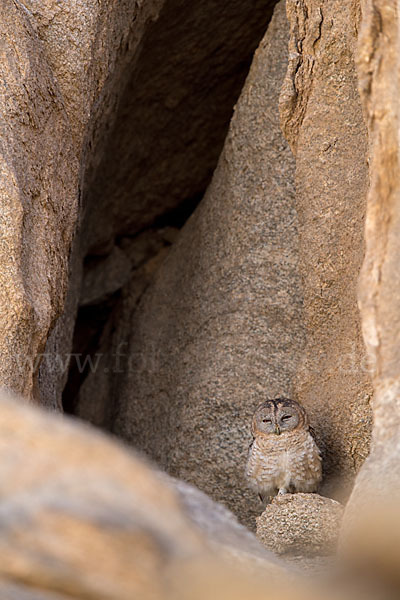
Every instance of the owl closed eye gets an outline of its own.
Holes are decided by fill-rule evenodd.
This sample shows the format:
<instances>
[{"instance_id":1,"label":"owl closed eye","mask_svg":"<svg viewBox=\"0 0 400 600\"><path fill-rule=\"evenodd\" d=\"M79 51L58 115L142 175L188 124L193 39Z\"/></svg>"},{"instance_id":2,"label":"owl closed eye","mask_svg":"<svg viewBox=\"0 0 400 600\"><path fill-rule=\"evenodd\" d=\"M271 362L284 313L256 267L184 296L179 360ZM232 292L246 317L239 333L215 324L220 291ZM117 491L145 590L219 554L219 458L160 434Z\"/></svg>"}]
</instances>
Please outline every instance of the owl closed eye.
<instances>
[{"instance_id":1,"label":"owl closed eye","mask_svg":"<svg viewBox=\"0 0 400 600\"><path fill-rule=\"evenodd\" d=\"M296 401L286 398L278 398L264 401L255 411L252 422L252 431L254 440L250 448L246 471L246 475L250 485L259 495L262 500L275 495L291 492L311 492L316 491L322 475L321 458L319 450L311 433L308 419L305 409Z\"/></svg>"},{"instance_id":2,"label":"owl closed eye","mask_svg":"<svg viewBox=\"0 0 400 600\"><path fill-rule=\"evenodd\" d=\"M259 432L280 434L282 432L293 430L299 426L303 426L307 420L304 409L297 403L293 405L293 401L281 401L276 405L269 402L265 403L258 408L253 419L253 436Z\"/></svg>"}]
</instances>

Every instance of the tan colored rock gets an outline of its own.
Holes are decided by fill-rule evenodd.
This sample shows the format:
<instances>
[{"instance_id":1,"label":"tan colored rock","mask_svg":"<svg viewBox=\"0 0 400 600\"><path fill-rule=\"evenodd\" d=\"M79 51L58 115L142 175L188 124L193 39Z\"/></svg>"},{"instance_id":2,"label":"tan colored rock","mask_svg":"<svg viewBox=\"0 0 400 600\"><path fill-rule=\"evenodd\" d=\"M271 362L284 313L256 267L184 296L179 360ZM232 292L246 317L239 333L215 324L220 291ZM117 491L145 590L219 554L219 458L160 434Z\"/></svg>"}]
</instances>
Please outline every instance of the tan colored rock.
<instances>
[{"instance_id":1,"label":"tan colored rock","mask_svg":"<svg viewBox=\"0 0 400 600\"><path fill-rule=\"evenodd\" d=\"M207 195L181 232L155 276L154 281L137 304L136 281L123 290L124 301L111 339L104 338L108 354L94 374L85 381L78 406L103 405L104 396L109 406L103 425L146 452L174 475L193 483L235 511L241 520L253 525L253 517L261 508L256 495L247 488L244 471L250 437L250 418L257 404L268 395L290 394L302 343L301 312L302 296L297 261L297 235L293 180L294 160L280 130L278 108L279 92L286 68L288 31L283 3L276 10L266 36L256 54L252 68L237 106L222 156Z\"/></svg>"},{"instance_id":2,"label":"tan colored rock","mask_svg":"<svg viewBox=\"0 0 400 600\"><path fill-rule=\"evenodd\" d=\"M67 3L48 0L41 2L34 0L5 0L0 7L1 45L1 90L0 95L1 165L0 330L0 384L25 395L41 400L35 380L49 334L64 307L68 278L68 265L72 239L78 221L78 202L88 147L102 134L105 120L114 110L124 65L131 60L149 19L154 17L162 2L130 2L114 3L108 0L90 5L79 0ZM59 400L52 400L47 390L43 402L55 407ZM46 382L48 389L57 389L57 383ZM130 27L135 21L135 31Z\"/></svg>"},{"instance_id":3,"label":"tan colored rock","mask_svg":"<svg viewBox=\"0 0 400 600\"><path fill-rule=\"evenodd\" d=\"M357 306L357 281L364 254L364 220L368 185L367 134L358 93L354 56L356 48L359 7L356 0L340 4L310 0L288 0L287 7L291 30L289 49L289 66L280 101L282 126L296 154L296 206L299 218L300 265L304 290L304 322L306 333L306 347L297 377L295 397L307 410L323 454L324 476L324 493L340 498L346 496L356 473L368 454L371 426L370 402L372 393L367 357L361 335L360 319Z\"/></svg>"},{"instance_id":4,"label":"tan colored rock","mask_svg":"<svg viewBox=\"0 0 400 600\"><path fill-rule=\"evenodd\" d=\"M115 3L111 0L100 0L96 3L88 4L83 0L72 0L66 3L55 0L18 0L17 3L34 26L46 49L46 55L63 97L73 136L81 145L90 141L91 145L97 144L97 138L104 136L104 128L110 126L121 89L121 80L126 77L126 68L133 59L146 27L157 18L164 0L135 1L125 0ZM84 139L85 134L89 136L89 140ZM84 161L89 157L83 156Z\"/></svg>"},{"instance_id":5,"label":"tan colored rock","mask_svg":"<svg viewBox=\"0 0 400 600\"><path fill-rule=\"evenodd\" d=\"M209 559L213 556L215 574L222 577L229 565L222 560L235 561L246 579L246 560L258 561L274 578L281 568L248 531L237 523L233 515L187 485L176 489L178 484L155 471L144 461L118 444L83 426L23 405L16 398L8 399L2 394L0 398L0 464L2 505L0 510L1 540L0 591L3 587L20 590L19 598L36 598L35 593L42 593L41 598L96 598L100 599L169 598L169 590L177 588L180 577L190 565L212 571ZM4 598L12 597L10 590Z\"/></svg>"},{"instance_id":6,"label":"tan colored rock","mask_svg":"<svg viewBox=\"0 0 400 600\"><path fill-rule=\"evenodd\" d=\"M257 536L266 548L277 554L284 554L306 556L322 556L334 553L336 549L343 512L343 508L341 504L331 499L314 494L295 493L275 497L262 514L257 520Z\"/></svg>"},{"instance_id":7,"label":"tan colored rock","mask_svg":"<svg viewBox=\"0 0 400 600\"><path fill-rule=\"evenodd\" d=\"M6 36L9 7L16 8L32 29L41 51L29 51L33 67L26 70L34 80L43 78L47 68L62 105L60 122L41 133L47 146L18 161L18 171L25 177L27 163L38 175L43 160L49 168L49 181L55 181L52 197L56 212L52 215L52 207L38 203L28 228L37 239L34 227L46 229L43 244L53 251L33 245L21 229L15 212L7 225L8 237L14 228L17 256L20 235L22 251L36 257L28 266L26 257L9 287L13 289L24 286L22 302L16 298L9 304L10 291L2 300L4 322L9 330L3 353L4 367L0 382L58 411L61 407L61 395L66 379L65 367L71 348L82 272L81 263L88 248L95 254L105 255L113 250L115 236L136 234L169 211L181 224L198 201L208 183L222 146L234 103L240 92L253 51L264 32L275 0L257 0L251 5L235 0L223 9L213 0L203 0L200 11L196 3L177 4L174 0L100 0L94 4L79 0L64 3L57 0L6 0L2 7L2 30ZM10 271L19 261L9 242L4 261L4 278L10 282ZM18 139L20 123L13 116L11 104L10 119L4 114L7 123L16 132L5 136L11 144ZM80 216L89 225L81 231L70 263L72 237ZM24 124L25 148L39 148L35 131L29 139L29 129ZM30 93L36 100L33 112L42 110L41 103L47 92L43 89ZM56 168L58 146L62 148L62 169ZM27 224L32 205L26 202L24 209ZM25 44L24 35L17 34L15 44ZM7 60L3 63L6 82L8 77ZM27 280L32 280L33 291L27 288ZM65 247L58 248L57 234ZM10 39L18 28L10 27ZM45 177L37 175L37 187ZM39 389L32 394L33 380ZM7 356L15 348L14 358ZM16 369L22 374L15 378Z\"/></svg>"},{"instance_id":8,"label":"tan colored rock","mask_svg":"<svg viewBox=\"0 0 400 600\"><path fill-rule=\"evenodd\" d=\"M79 241L76 237L72 245L69 269L69 280L63 313L57 320L48 338L41 361L37 377L41 405L58 412L63 412L62 394L68 378L70 363L70 356L74 329L76 321L78 307L77 302L81 291L82 269Z\"/></svg>"},{"instance_id":9,"label":"tan colored rock","mask_svg":"<svg viewBox=\"0 0 400 600\"><path fill-rule=\"evenodd\" d=\"M379 570L399 582L400 552L400 524L399 519L400 493L400 302L399 293L400 271L400 246L399 109L398 101L400 86L398 67L399 18L397 2L369 0L362 3L362 11L358 63L361 96L370 138L370 162L371 184L368 200L365 234L366 240L366 253L359 286L359 300L364 338L371 360L375 393L373 405L374 425L371 453L360 472L346 510L342 543L347 558L367 566L370 571Z\"/></svg>"},{"instance_id":10,"label":"tan colored rock","mask_svg":"<svg viewBox=\"0 0 400 600\"><path fill-rule=\"evenodd\" d=\"M1 201L0 288L0 384L28 396L32 394L34 377L40 362L36 357L44 348L50 328L62 310L67 281L68 254L77 216L77 192L79 164L62 95L50 67L45 50L39 40L35 26L21 3L5 0L0 7L0 26L2 31L0 71L2 84L0 89L1 169L0 195Z\"/></svg>"},{"instance_id":11,"label":"tan colored rock","mask_svg":"<svg viewBox=\"0 0 400 600\"><path fill-rule=\"evenodd\" d=\"M239 95L247 74L252 55L265 32L276 0L255 0L251 3L240 0L231 0L223 6L214 0L204 0L200 3L166 0L157 20L147 31L143 38L140 56L127 73L115 123L105 144L96 149L96 160L102 161L86 182L85 196L88 206L84 228L84 245L92 253L100 252L118 234L135 234L152 225L156 219L170 211L172 221L176 207L175 218L180 227L204 194L222 149L232 112L232 108Z\"/></svg>"},{"instance_id":12,"label":"tan colored rock","mask_svg":"<svg viewBox=\"0 0 400 600\"><path fill-rule=\"evenodd\" d=\"M264 600L271 598L297 600L331 598L332 579L309 587L295 570L276 559L260 545L251 533L239 525L231 513L194 488L158 472L147 462L119 443L75 421L28 406L14 397L10 399L0 392L0 475L1 497L0 522L1 530L0 595L3 600L81 600L92 598L99 600L206 600L217 597L221 600ZM338 597L357 599L352 590L344 588ZM362 600L381 596L364 594Z\"/></svg>"}]
</instances>

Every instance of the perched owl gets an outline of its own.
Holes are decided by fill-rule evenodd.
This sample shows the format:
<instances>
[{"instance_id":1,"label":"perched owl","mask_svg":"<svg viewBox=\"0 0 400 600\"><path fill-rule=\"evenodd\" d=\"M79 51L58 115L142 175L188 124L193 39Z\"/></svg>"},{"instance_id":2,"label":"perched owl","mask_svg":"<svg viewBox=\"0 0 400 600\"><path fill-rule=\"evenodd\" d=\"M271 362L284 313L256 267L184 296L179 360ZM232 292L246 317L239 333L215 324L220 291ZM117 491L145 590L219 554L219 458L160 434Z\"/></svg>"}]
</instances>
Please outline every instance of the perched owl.
<instances>
[{"instance_id":1,"label":"perched owl","mask_svg":"<svg viewBox=\"0 0 400 600\"><path fill-rule=\"evenodd\" d=\"M252 426L253 441L250 447L246 470L246 475L252 489L258 493L261 500L267 502L269 497L290 492L315 492L322 477L321 458L319 450L310 431L307 415L303 407L295 401L286 398L268 399L258 407L253 417Z\"/></svg>"}]
</instances>

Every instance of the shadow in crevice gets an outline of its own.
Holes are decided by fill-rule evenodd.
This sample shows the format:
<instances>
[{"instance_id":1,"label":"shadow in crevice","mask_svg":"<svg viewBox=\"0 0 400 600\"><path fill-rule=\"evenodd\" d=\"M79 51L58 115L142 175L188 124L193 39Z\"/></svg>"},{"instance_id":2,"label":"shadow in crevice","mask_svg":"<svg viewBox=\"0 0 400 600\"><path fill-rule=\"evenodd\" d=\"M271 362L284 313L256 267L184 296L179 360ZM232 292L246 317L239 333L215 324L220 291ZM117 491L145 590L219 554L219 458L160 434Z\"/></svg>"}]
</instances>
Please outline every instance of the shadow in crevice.
<instances>
[{"instance_id":1,"label":"shadow in crevice","mask_svg":"<svg viewBox=\"0 0 400 600\"><path fill-rule=\"evenodd\" d=\"M276 0L258 0L248 3L236 0L224 5L218 0L204 0L200 3L188 3L181 0L166 0L158 20L149 26L141 44L141 50L125 80L116 117L108 135L94 151L93 163L100 166L86 181L83 197L85 215L80 236L84 274L74 334L73 353L82 358L71 361L68 379L63 396L64 411L76 414L79 391L90 370L90 362L96 356L105 328L117 314L124 286L149 262L175 242L179 231L199 204L211 179L225 140L233 110L249 70L254 52L268 25Z\"/></svg>"}]
</instances>

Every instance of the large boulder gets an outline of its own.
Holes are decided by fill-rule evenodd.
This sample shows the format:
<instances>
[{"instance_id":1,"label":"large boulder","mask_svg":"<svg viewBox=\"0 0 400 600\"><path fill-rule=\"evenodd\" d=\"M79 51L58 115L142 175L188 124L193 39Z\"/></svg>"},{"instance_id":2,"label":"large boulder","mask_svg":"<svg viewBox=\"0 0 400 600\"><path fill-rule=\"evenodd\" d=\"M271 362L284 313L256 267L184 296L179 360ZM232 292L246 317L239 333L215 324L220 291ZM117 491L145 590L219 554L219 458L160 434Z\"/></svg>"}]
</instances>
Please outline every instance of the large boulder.
<instances>
[{"instance_id":1,"label":"large boulder","mask_svg":"<svg viewBox=\"0 0 400 600\"><path fill-rule=\"evenodd\" d=\"M304 320L306 343L296 382L295 396L308 412L323 454L324 493L344 499L350 490L355 475L368 454L371 428L371 407L372 389L367 357L361 334L360 318L357 305L357 281L364 254L364 226L367 190L369 181L367 133L358 92L355 61L358 21L358 2L337 3L314 0L288 0L287 7L291 30L289 67L282 91L280 104L283 129L296 155L296 207L299 220L300 264L304 297Z\"/></svg>"},{"instance_id":2,"label":"large boulder","mask_svg":"<svg viewBox=\"0 0 400 600\"><path fill-rule=\"evenodd\" d=\"M43 350L50 330L56 318L62 311L68 276L68 255L78 213L78 184L79 162L62 93L49 63L48 58L30 14L21 3L6 0L0 6L0 18L2 34L0 67L1 73L0 112L0 171L1 221L0 270L0 384L28 396L33 396L34 381L40 362L38 356Z\"/></svg>"},{"instance_id":3,"label":"large boulder","mask_svg":"<svg viewBox=\"0 0 400 600\"><path fill-rule=\"evenodd\" d=\"M277 577L283 568L231 514L191 487L172 480L126 448L89 428L60 416L42 412L0 393L0 465L2 505L0 512L1 540L0 590L3 598L33 599L38 598L96 598L104 600L179 598L178 590L184 599L197 592L185 580L185 571L191 567L223 578L233 568L242 569L242 576L251 589L251 581L246 572L250 567L252 573L257 564L273 578Z\"/></svg>"},{"instance_id":4,"label":"large boulder","mask_svg":"<svg viewBox=\"0 0 400 600\"><path fill-rule=\"evenodd\" d=\"M115 432L150 454L170 472L196 484L233 509L249 523L260 508L255 496L246 491L242 473L246 455L249 417L260 399L280 394L292 395L306 407L323 455L324 471L323 493L342 499L347 497L356 474L369 452L372 389L356 300L356 284L364 253L363 232L368 181L367 134L358 93L354 57L357 40L357 12L355 4L336 12L333 5L310 2L287 2L290 25L289 62L285 77L287 30L284 7L280 4L256 56L232 120L225 146L208 192L170 250L160 255L153 283L146 277L138 292L138 276L123 290L123 302L106 329L98 352L105 360L86 380L79 393L77 413ZM296 157L296 166L279 129L277 102L283 80L280 102L281 123Z\"/></svg>"},{"instance_id":5,"label":"large boulder","mask_svg":"<svg viewBox=\"0 0 400 600\"><path fill-rule=\"evenodd\" d=\"M91 4L77 0L66 3L50 0L45 2L4 0L0 9L2 44L0 112L1 118L1 204L2 208L0 262L0 384L53 407L59 407L59 400L49 393L58 386L50 380L61 375L51 364L45 366L40 390L37 377L50 331L63 311L69 276L69 258L79 216L79 200L90 149L104 133L105 125L113 116L126 65L131 62L148 21L156 16L163 1L139 3L128 0L117 3L107 0ZM65 333L65 350L69 352L74 319Z\"/></svg>"},{"instance_id":6,"label":"large boulder","mask_svg":"<svg viewBox=\"0 0 400 600\"><path fill-rule=\"evenodd\" d=\"M288 31L284 2L277 6L267 33L256 53L251 70L235 111L223 152L209 190L169 251L144 294L137 294L137 276L123 291L123 300L113 324L107 327L99 352L104 359L84 383L80 391L77 412L82 416L93 414L97 422L146 452L172 474L195 484L218 500L222 501L247 523L254 524L252 517L260 508L256 495L248 490L243 474L250 437L250 417L258 403L267 396L291 393L303 340L301 313L302 295L298 269L296 212L294 208L294 160L280 130L278 107L279 92L286 71Z\"/></svg>"},{"instance_id":7,"label":"large boulder","mask_svg":"<svg viewBox=\"0 0 400 600\"><path fill-rule=\"evenodd\" d=\"M83 258L88 248L104 254L113 249L114 237L124 231L131 235L188 199L191 208L209 180L221 148L234 103L242 86L253 51L264 32L275 0L257 0L252 6L234 1L223 12L216 0L204 0L200 5L174 0L121 1L101 0L93 4L78 0L69 2L29 0L19 1L5 0L0 9L2 36L2 94L0 100L2 143L2 245L0 257L0 332L0 384L60 411L79 297ZM89 223L72 247L73 237L80 222ZM188 101L201 89L203 101Z\"/></svg>"},{"instance_id":8,"label":"large boulder","mask_svg":"<svg viewBox=\"0 0 400 600\"><path fill-rule=\"evenodd\" d=\"M398 48L399 38L397 4L391 1L370 0L363 2L358 67L361 94L370 136L371 156L370 168L371 177L365 233L366 251L359 288L359 300L364 338L371 361L375 394L373 406L374 424L371 453L359 474L345 514L342 545L347 557L360 562L371 570L380 569L398 582L400 561L400 523L398 518L400 502L400 298L400 203L398 101L400 86L398 67Z\"/></svg>"},{"instance_id":9,"label":"large boulder","mask_svg":"<svg viewBox=\"0 0 400 600\"><path fill-rule=\"evenodd\" d=\"M330 555L334 555L336 551L343 512L343 506L337 501L314 494L295 493L277 496L265 509L263 513L257 518L257 536L264 545L275 554L305 557L318 557Z\"/></svg>"},{"instance_id":10,"label":"large boulder","mask_svg":"<svg viewBox=\"0 0 400 600\"><path fill-rule=\"evenodd\" d=\"M81 1L65 4L51 1L43 3L29 1L28 8L44 43L51 67L60 84L77 142L83 146L80 159L81 177L79 188L81 225L70 261L69 287L64 313L57 321L46 346L39 373L40 399L42 404L61 408L61 397L69 370L66 409L72 409L76 392L82 381L73 359L69 362L72 344L74 353L91 353L99 338L88 322L95 322L97 329L102 329L95 314L97 309L79 312L80 299L84 306L89 298L78 292L84 275L83 288L91 288L91 304L97 306L102 296L92 282L92 263L97 261L98 281L109 276L110 258L113 263L117 252L126 264L122 252L125 242L136 244L140 235L166 221L179 228L202 196L214 169L223 144L234 104L243 85L254 50L265 31L276 0L256 0L252 5L235 0L223 7L214 0L203 0L199 3L188 3L181 0L124 0L118 3L102 0L93 6ZM104 313L112 311L113 298L107 299ZM123 278L117 277L110 289L123 284ZM74 325L77 336L71 342Z\"/></svg>"}]
</instances>

